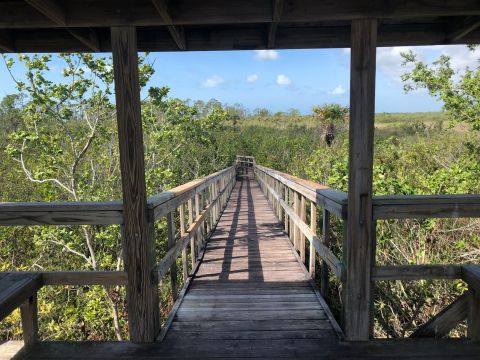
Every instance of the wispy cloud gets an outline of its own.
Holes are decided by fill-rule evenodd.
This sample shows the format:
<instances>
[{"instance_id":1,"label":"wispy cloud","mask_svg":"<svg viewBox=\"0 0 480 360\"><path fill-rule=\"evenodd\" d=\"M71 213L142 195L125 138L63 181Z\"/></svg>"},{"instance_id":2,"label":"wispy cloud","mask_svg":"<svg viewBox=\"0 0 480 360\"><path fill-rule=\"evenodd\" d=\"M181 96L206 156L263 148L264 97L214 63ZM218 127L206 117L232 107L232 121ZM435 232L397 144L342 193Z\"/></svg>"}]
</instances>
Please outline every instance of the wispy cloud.
<instances>
[{"instance_id":1,"label":"wispy cloud","mask_svg":"<svg viewBox=\"0 0 480 360\"><path fill-rule=\"evenodd\" d=\"M345 93L346 91L343 87L342 85L338 85L332 90L328 92L329 94L336 95L341 95Z\"/></svg>"},{"instance_id":2,"label":"wispy cloud","mask_svg":"<svg viewBox=\"0 0 480 360\"><path fill-rule=\"evenodd\" d=\"M276 79L276 82L277 84L282 86L289 85L292 83L291 79L287 76L283 74L279 74Z\"/></svg>"},{"instance_id":3,"label":"wispy cloud","mask_svg":"<svg viewBox=\"0 0 480 360\"><path fill-rule=\"evenodd\" d=\"M209 88L213 88L218 86L224 83L225 82L223 78L217 75L213 75L212 77L206 79L202 84L203 87Z\"/></svg>"},{"instance_id":4,"label":"wispy cloud","mask_svg":"<svg viewBox=\"0 0 480 360\"><path fill-rule=\"evenodd\" d=\"M252 83L258 80L259 76L256 74L251 74L247 76L247 79L246 77L247 82Z\"/></svg>"},{"instance_id":5,"label":"wispy cloud","mask_svg":"<svg viewBox=\"0 0 480 360\"><path fill-rule=\"evenodd\" d=\"M274 60L279 58L279 53L275 50L255 50L254 53L255 51L254 59L263 61L266 60Z\"/></svg>"}]
</instances>

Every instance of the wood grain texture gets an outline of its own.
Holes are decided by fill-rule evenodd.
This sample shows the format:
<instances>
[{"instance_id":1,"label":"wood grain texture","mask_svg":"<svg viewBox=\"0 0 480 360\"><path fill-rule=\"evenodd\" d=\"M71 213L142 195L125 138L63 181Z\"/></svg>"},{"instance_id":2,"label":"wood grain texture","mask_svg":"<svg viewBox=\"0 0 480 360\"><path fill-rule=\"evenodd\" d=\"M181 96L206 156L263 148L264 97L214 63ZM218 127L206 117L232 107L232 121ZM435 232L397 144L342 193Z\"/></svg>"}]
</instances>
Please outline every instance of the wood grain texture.
<instances>
[{"instance_id":1,"label":"wood grain texture","mask_svg":"<svg viewBox=\"0 0 480 360\"><path fill-rule=\"evenodd\" d=\"M35 293L28 298L20 307L21 312L22 328L24 343L27 348L32 347L38 340L38 319L37 298L37 294Z\"/></svg>"},{"instance_id":2,"label":"wood grain texture","mask_svg":"<svg viewBox=\"0 0 480 360\"><path fill-rule=\"evenodd\" d=\"M445 336L461 322L467 318L470 308L470 293L468 292L461 295L426 323L412 333L411 338L433 337L440 338Z\"/></svg>"},{"instance_id":3,"label":"wood grain texture","mask_svg":"<svg viewBox=\"0 0 480 360\"><path fill-rule=\"evenodd\" d=\"M143 135L141 120L140 95L136 33L135 27L113 27L111 31L117 116L123 196L123 207L124 223L122 231L125 269L128 275L127 300L130 340L137 342L146 342L154 340L159 330L158 299L158 286L152 274L154 266L154 255L153 226L148 220L145 178Z\"/></svg>"},{"instance_id":4,"label":"wood grain texture","mask_svg":"<svg viewBox=\"0 0 480 360\"><path fill-rule=\"evenodd\" d=\"M351 32L351 66L350 91L349 157L348 206L348 225L346 248L346 278L344 311L346 336L348 340L368 340L370 336L370 321L373 302L371 295L371 268L373 263L374 237L372 230L373 220L372 195L374 118L375 108L375 80L376 56L377 21L373 19L352 21Z\"/></svg>"}]
</instances>

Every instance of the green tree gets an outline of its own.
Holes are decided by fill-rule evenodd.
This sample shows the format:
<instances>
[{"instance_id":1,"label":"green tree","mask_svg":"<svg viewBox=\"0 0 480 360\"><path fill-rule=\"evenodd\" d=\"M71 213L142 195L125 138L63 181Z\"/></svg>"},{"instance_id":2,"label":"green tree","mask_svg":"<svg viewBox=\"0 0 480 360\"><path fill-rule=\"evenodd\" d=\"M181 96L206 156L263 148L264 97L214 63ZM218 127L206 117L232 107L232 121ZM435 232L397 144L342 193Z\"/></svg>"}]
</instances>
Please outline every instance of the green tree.
<instances>
[{"instance_id":1,"label":"green tree","mask_svg":"<svg viewBox=\"0 0 480 360\"><path fill-rule=\"evenodd\" d=\"M441 55L439 59L435 61L430 65L417 59L419 58L411 51L403 54L403 66L412 65L413 69L403 74L402 79L405 83L403 88L408 92L422 88L427 89L430 95L442 101L444 110L452 123L463 122L470 124L474 130L480 130L480 65L474 69L466 68L462 71L457 72L452 67L450 56ZM475 47L471 45L470 50L474 51Z\"/></svg>"}]
</instances>

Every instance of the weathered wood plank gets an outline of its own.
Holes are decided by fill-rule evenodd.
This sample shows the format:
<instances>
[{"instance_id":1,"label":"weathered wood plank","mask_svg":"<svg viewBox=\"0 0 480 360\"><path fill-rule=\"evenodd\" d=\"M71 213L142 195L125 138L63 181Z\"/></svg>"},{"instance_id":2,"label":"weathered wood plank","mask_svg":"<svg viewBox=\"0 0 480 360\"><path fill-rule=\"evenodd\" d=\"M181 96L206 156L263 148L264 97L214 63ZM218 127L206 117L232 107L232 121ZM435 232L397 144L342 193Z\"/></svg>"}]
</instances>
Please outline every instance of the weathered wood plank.
<instances>
[{"instance_id":1,"label":"weathered wood plank","mask_svg":"<svg viewBox=\"0 0 480 360\"><path fill-rule=\"evenodd\" d=\"M462 265L456 265L426 264L424 265L405 265L383 266L377 266L373 267L371 276L373 281L404 280L440 279L458 279L462 278Z\"/></svg>"},{"instance_id":2,"label":"weathered wood plank","mask_svg":"<svg viewBox=\"0 0 480 360\"><path fill-rule=\"evenodd\" d=\"M412 333L411 338L420 338L431 337L440 338L445 336L461 322L467 318L470 307L470 293L465 293L456 299L426 323Z\"/></svg>"},{"instance_id":3,"label":"weathered wood plank","mask_svg":"<svg viewBox=\"0 0 480 360\"><path fill-rule=\"evenodd\" d=\"M373 302L371 295L371 268L373 263L374 235L372 231L373 216L372 199L374 112L375 106L375 84L377 21L373 19L351 21L351 55L349 148L348 214L346 252L346 278L344 312L346 336L348 340L368 340L370 336L370 321Z\"/></svg>"},{"instance_id":4,"label":"weathered wood plank","mask_svg":"<svg viewBox=\"0 0 480 360\"><path fill-rule=\"evenodd\" d=\"M20 307L21 313L22 327L24 343L27 348L31 347L37 342L38 338L38 321L37 298L37 294L35 293L28 298Z\"/></svg>"},{"instance_id":5,"label":"weathered wood plank","mask_svg":"<svg viewBox=\"0 0 480 360\"><path fill-rule=\"evenodd\" d=\"M42 272L43 285L105 285L109 286L118 285L126 285L128 282L127 273L124 271L54 271L50 272Z\"/></svg>"},{"instance_id":6,"label":"weathered wood plank","mask_svg":"<svg viewBox=\"0 0 480 360\"><path fill-rule=\"evenodd\" d=\"M143 135L141 120L141 114L136 31L135 27L113 27L111 31L118 131L119 140L121 176L122 180L124 225L122 231L124 262L128 276L127 295L127 303L130 339L134 341L147 342L154 340L159 330L158 284L152 273L154 265L154 253L153 226L148 217L145 178Z\"/></svg>"}]
</instances>

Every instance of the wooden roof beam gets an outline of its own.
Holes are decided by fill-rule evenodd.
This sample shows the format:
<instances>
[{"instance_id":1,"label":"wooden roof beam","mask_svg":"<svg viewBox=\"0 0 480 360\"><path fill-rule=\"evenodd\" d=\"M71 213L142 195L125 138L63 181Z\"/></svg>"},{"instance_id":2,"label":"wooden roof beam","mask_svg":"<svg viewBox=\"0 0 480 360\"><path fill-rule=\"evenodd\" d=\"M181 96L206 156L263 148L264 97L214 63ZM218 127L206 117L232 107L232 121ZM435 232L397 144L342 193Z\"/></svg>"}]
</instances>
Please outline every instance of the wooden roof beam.
<instances>
[{"instance_id":1,"label":"wooden roof beam","mask_svg":"<svg viewBox=\"0 0 480 360\"><path fill-rule=\"evenodd\" d=\"M185 32L183 26L177 26L173 25L173 20L168 9L168 5L165 0L152 0L152 2L163 21L168 24L167 27L173 39L177 45L180 50L186 50L186 39Z\"/></svg>"},{"instance_id":2,"label":"wooden roof beam","mask_svg":"<svg viewBox=\"0 0 480 360\"><path fill-rule=\"evenodd\" d=\"M93 29L89 28L83 29L79 29L67 28L67 17L65 8L61 6L54 0L24 0L26 2L53 22L58 25L64 27L66 31L90 49L96 52L100 51L100 47L98 37Z\"/></svg>"},{"instance_id":3,"label":"wooden roof beam","mask_svg":"<svg viewBox=\"0 0 480 360\"><path fill-rule=\"evenodd\" d=\"M285 3L285 1L283 0L274 0L272 18L272 22L269 27L269 31L268 35L267 46L269 48L273 48L275 47L276 35L278 24L282 15Z\"/></svg>"},{"instance_id":4,"label":"wooden roof beam","mask_svg":"<svg viewBox=\"0 0 480 360\"><path fill-rule=\"evenodd\" d=\"M446 38L447 42L453 42L451 43L457 42L473 31L480 27L480 16L469 16L464 18L459 21L454 21L450 26L450 31L447 33Z\"/></svg>"},{"instance_id":5,"label":"wooden roof beam","mask_svg":"<svg viewBox=\"0 0 480 360\"><path fill-rule=\"evenodd\" d=\"M15 49L13 36L11 32L7 30L0 30L0 52L16 52Z\"/></svg>"}]
</instances>

